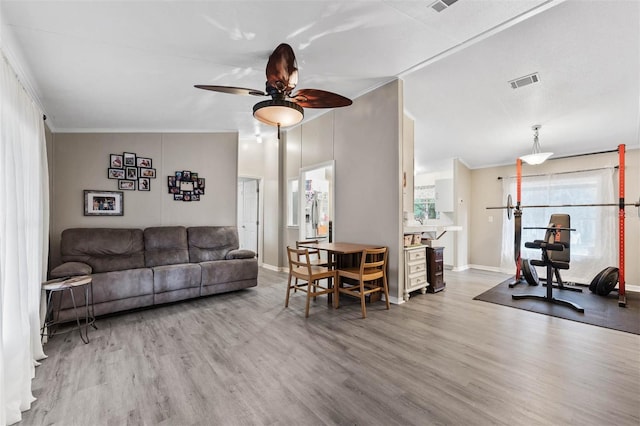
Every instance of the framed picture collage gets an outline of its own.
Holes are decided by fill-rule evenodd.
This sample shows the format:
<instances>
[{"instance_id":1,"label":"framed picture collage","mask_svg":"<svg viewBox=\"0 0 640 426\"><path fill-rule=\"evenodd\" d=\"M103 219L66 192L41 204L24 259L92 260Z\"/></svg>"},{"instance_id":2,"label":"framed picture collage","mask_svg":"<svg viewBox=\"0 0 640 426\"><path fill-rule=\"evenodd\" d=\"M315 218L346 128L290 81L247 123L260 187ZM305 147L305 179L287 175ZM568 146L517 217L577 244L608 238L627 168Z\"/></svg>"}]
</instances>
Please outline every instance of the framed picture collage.
<instances>
[{"instance_id":1,"label":"framed picture collage","mask_svg":"<svg viewBox=\"0 0 640 426\"><path fill-rule=\"evenodd\" d=\"M108 171L108 178L118 180L118 190L129 190L150 191L151 187L151 179L156 179L156 169L152 167L152 158L140 157L135 153L125 152L121 154L111 154Z\"/></svg>"},{"instance_id":2,"label":"framed picture collage","mask_svg":"<svg viewBox=\"0 0 640 426\"><path fill-rule=\"evenodd\" d=\"M173 194L174 201L183 201L187 202L194 201L200 201L200 197L205 194L205 179L201 177L195 172L184 170L182 171L176 171L174 175L168 177L168 190L169 194Z\"/></svg>"}]
</instances>

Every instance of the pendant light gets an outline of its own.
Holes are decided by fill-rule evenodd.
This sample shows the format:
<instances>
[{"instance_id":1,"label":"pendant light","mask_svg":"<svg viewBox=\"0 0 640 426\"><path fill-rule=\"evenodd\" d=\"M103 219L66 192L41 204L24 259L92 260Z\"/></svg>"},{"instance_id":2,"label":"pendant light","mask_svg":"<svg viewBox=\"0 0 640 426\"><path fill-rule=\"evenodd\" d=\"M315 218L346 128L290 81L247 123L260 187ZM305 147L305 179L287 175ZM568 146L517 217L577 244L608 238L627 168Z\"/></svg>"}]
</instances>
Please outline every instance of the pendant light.
<instances>
[{"instance_id":1,"label":"pendant light","mask_svg":"<svg viewBox=\"0 0 640 426\"><path fill-rule=\"evenodd\" d=\"M537 165L541 164L554 154L551 152L541 152L541 149L538 136L539 130L542 126L538 124L531 127L534 132L534 140L533 144L532 153L528 155L521 156L520 159L525 162L531 165Z\"/></svg>"}]
</instances>

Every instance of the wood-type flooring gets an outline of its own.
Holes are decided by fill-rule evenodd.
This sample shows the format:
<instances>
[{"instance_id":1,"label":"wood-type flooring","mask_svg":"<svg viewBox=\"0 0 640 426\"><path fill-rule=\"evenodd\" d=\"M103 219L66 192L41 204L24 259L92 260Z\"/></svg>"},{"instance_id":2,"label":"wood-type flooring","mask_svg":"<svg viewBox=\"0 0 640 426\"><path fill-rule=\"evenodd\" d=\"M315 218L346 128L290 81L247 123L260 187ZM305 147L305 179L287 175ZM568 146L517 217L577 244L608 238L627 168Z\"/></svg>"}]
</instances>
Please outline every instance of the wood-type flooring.
<instances>
[{"instance_id":1,"label":"wood-type flooring","mask_svg":"<svg viewBox=\"0 0 640 426\"><path fill-rule=\"evenodd\" d=\"M362 319L358 301L343 303L337 311L327 306L325 295L312 303L309 319L304 318L304 293L293 294L289 309L284 307L287 274L261 269L257 288L97 319L98 330L90 330L90 345L82 344L77 333L55 336L44 347L48 356L37 369L32 391L37 399L23 415L23 425L514 425L640 425L640 336L475 300L472 299L508 277L502 274L478 271L445 272L446 290L435 294L414 293L409 302L386 309L382 300L367 306L368 319Z\"/></svg>"}]
</instances>

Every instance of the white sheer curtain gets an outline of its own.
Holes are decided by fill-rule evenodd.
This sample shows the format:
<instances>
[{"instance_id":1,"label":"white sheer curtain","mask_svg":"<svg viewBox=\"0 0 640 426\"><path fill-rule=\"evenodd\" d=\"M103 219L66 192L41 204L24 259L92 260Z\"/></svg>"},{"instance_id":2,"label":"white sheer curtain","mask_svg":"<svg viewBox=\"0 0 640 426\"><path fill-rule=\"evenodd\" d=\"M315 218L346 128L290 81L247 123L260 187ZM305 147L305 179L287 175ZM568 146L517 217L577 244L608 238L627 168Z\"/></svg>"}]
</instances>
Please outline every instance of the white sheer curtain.
<instances>
[{"instance_id":1,"label":"white sheer curtain","mask_svg":"<svg viewBox=\"0 0 640 426\"><path fill-rule=\"evenodd\" d=\"M34 400L31 390L31 383L38 360L45 357L39 337L40 317L40 285L46 274L48 247L48 178L43 114L23 88L1 50L0 52L0 162L0 425L11 424L21 420L21 412L28 409Z\"/></svg>"},{"instance_id":2,"label":"white sheer curtain","mask_svg":"<svg viewBox=\"0 0 640 426\"><path fill-rule=\"evenodd\" d=\"M572 207L550 208L523 208L522 227L542 227L548 224L552 213L565 213L571 215L571 225L576 231L571 232L570 270L561 271L563 280L588 284L598 272L608 266L617 266L617 239L616 222L618 210L614 207ZM614 184L614 168L524 177L522 181L522 205L592 204L597 203L615 203ZM501 269L515 271L513 247L514 241L514 220L504 223L503 228ZM528 230L522 229L521 258L540 259L540 250L524 248L525 242L544 238L544 230ZM516 178L505 178L503 182L503 199L512 194L514 205L516 201ZM543 277L547 273L540 268L537 273Z\"/></svg>"}]
</instances>

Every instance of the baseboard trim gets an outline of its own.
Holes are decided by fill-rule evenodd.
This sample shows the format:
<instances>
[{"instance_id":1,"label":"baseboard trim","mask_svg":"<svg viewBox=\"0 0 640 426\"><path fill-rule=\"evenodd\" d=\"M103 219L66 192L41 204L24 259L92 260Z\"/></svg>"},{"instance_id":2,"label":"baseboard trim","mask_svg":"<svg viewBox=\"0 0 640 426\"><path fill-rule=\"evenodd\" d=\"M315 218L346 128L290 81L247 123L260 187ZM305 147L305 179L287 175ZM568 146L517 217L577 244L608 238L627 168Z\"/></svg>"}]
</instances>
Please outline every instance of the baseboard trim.
<instances>
[{"instance_id":1,"label":"baseboard trim","mask_svg":"<svg viewBox=\"0 0 640 426\"><path fill-rule=\"evenodd\" d=\"M283 270L282 268L264 263L262 265L263 268L273 271L278 272L282 272Z\"/></svg>"},{"instance_id":2,"label":"baseboard trim","mask_svg":"<svg viewBox=\"0 0 640 426\"><path fill-rule=\"evenodd\" d=\"M509 271L502 269L499 267L494 267L482 265L470 264L467 269L474 269L486 271L493 272L508 274L513 274L514 272L515 271L509 270Z\"/></svg>"},{"instance_id":3,"label":"baseboard trim","mask_svg":"<svg viewBox=\"0 0 640 426\"><path fill-rule=\"evenodd\" d=\"M452 270L454 272L460 272L465 271L469 269L471 269L469 265L464 265L462 266L456 267L452 267L451 271Z\"/></svg>"}]
</instances>

